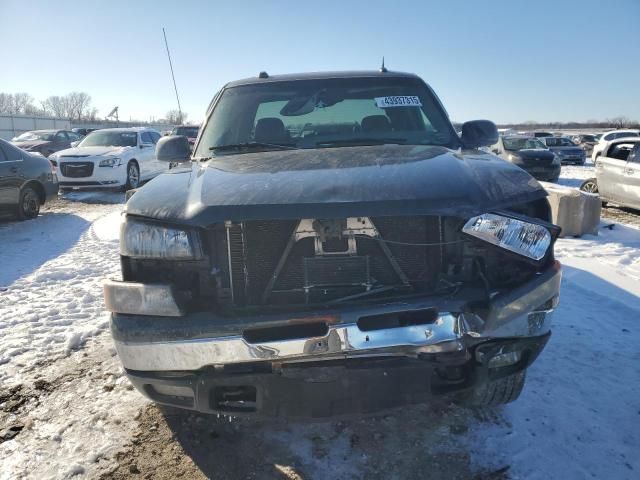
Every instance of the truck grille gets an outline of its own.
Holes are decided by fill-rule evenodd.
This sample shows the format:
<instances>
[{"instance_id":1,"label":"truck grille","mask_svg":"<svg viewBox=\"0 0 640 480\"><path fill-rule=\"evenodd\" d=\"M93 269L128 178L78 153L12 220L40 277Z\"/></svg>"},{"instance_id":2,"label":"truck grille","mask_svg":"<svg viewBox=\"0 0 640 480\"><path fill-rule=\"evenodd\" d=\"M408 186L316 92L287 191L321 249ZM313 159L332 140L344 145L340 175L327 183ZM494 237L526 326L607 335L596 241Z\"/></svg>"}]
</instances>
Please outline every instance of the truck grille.
<instances>
[{"instance_id":1,"label":"truck grille","mask_svg":"<svg viewBox=\"0 0 640 480\"><path fill-rule=\"evenodd\" d=\"M440 247L426 244L438 243L441 237L439 217L390 217L371 218L370 223L377 229L378 238L365 234L354 235L351 245L347 238L325 238L320 247L316 238L310 236L293 240L300 222L288 220L252 221L226 225L226 235L214 234L216 246L212 245L221 274L222 286L229 289L234 304L242 305L315 303L350 296L377 289L396 290L400 292L423 291L434 286L442 264ZM220 248L219 239L225 237L225 248Z\"/></svg>"},{"instance_id":2,"label":"truck grille","mask_svg":"<svg viewBox=\"0 0 640 480\"><path fill-rule=\"evenodd\" d=\"M94 168L94 162L61 162L60 165L60 170L63 176L70 178L81 178L88 177L92 176Z\"/></svg>"}]
</instances>

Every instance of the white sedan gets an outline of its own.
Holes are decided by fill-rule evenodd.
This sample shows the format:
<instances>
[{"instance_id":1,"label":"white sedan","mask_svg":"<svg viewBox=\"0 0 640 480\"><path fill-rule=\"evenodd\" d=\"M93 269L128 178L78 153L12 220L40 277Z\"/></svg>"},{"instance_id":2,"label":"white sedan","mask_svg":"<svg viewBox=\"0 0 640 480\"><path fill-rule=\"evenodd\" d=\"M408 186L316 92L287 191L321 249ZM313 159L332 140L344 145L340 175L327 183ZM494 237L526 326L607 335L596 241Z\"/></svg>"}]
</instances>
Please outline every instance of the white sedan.
<instances>
[{"instance_id":1,"label":"white sedan","mask_svg":"<svg viewBox=\"0 0 640 480\"><path fill-rule=\"evenodd\" d=\"M49 158L58 168L59 185L61 189L90 188L121 188L126 190L138 187L142 181L149 180L170 168L168 163L157 160L155 152L156 143L162 136L154 129L134 127L136 128L124 128L102 129L90 133L75 147L57 152Z\"/></svg>"}]
</instances>

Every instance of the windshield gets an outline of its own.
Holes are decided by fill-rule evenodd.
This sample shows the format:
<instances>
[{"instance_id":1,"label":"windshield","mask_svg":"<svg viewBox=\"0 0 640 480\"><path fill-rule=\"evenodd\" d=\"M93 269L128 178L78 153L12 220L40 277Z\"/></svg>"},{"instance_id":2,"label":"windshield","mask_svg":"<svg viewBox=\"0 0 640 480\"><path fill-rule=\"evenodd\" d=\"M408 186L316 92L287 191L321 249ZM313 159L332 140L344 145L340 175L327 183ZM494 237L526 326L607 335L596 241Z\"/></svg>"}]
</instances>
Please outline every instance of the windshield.
<instances>
[{"instance_id":1,"label":"windshield","mask_svg":"<svg viewBox=\"0 0 640 480\"><path fill-rule=\"evenodd\" d=\"M18 142L39 141L37 140L46 141L53 141L54 139L55 132L46 131L44 132L33 131L31 132L26 132L17 137L14 141Z\"/></svg>"},{"instance_id":2,"label":"windshield","mask_svg":"<svg viewBox=\"0 0 640 480\"><path fill-rule=\"evenodd\" d=\"M546 149L546 146L539 140L535 138L518 138L515 137L511 138L503 138L504 145L506 150L516 150L514 151L525 149Z\"/></svg>"},{"instance_id":3,"label":"windshield","mask_svg":"<svg viewBox=\"0 0 640 480\"><path fill-rule=\"evenodd\" d=\"M560 147L571 146L575 146L577 145L570 140L570 139L562 137L548 137L544 139L544 141L548 147Z\"/></svg>"},{"instance_id":4,"label":"windshield","mask_svg":"<svg viewBox=\"0 0 640 480\"><path fill-rule=\"evenodd\" d=\"M597 138L595 136L591 135L585 135L582 137L582 141L587 142L593 142L597 141Z\"/></svg>"},{"instance_id":5,"label":"windshield","mask_svg":"<svg viewBox=\"0 0 640 480\"><path fill-rule=\"evenodd\" d=\"M203 158L226 150L220 147L243 144L258 144L263 149L285 146L292 148L316 148L389 143L440 145L456 148L459 143L448 119L435 98L419 79L394 77L384 78L375 77L308 80L254 84L229 88L224 91L205 127L195 155Z\"/></svg>"},{"instance_id":6,"label":"windshield","mask_svg":"<svg viewBox=\"0 0 640 480\"><path fill-rule=\"evenodd\" d=\"M136 147L137 143L137 132L126 132L104 131L96 131L89 134L80 142L79 147L102 146Z\"/></svg>"},{"instance_id":7,"label":"windshield","mask_svg":"<svg viewBox=\"0 0 640 480\"><path fill-rule=\"evenodd\" d=\"M177 127L172 130L171 135L177 135L186 136L192 138L197 137L198 133L199 127L191 127L185 126L183 127Z\"/></svg>"}]
</instances>

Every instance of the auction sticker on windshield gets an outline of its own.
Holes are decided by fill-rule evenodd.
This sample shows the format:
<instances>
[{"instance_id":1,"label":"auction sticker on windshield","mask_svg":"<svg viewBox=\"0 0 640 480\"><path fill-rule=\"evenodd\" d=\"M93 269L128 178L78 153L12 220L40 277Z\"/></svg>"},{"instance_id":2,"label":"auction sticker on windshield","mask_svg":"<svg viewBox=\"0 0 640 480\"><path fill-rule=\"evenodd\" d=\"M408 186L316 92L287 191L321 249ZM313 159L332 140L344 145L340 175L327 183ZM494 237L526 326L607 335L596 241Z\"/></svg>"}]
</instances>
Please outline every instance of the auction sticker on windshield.
<instances>
[{"instance_id":1,"label":"auction sticker on windshield","mask_svg":"<svg viewBox=\"0 0 640 480\"><path fill-rule=\"evenodd\" d=\"M377 107L381 108L413 106L414 107L421 107L422 105L418 96L389 96L385 97L376 97L375 99Z\"/></svg>"}]
</instances>

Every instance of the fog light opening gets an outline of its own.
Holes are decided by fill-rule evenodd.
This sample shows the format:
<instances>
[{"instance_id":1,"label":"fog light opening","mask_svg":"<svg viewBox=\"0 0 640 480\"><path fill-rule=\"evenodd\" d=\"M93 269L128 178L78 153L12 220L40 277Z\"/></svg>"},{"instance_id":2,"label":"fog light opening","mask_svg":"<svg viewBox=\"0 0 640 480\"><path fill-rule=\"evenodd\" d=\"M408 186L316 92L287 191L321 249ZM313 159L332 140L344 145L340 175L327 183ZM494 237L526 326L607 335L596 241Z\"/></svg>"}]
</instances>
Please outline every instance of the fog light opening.
<instances>
[{"instance_id":1,"label":"fog light opening","mask_svg":"<svg viewBox=\"0 0 640 480\"><path fill-rule=\"evenodd\" d=\"M489 360L488 364L488 368L497 368L501 367L510 366L516 364L521 360L522 356L522 351L509 351L511 352L499 353Z\"/></svg>"}]
</instances>

